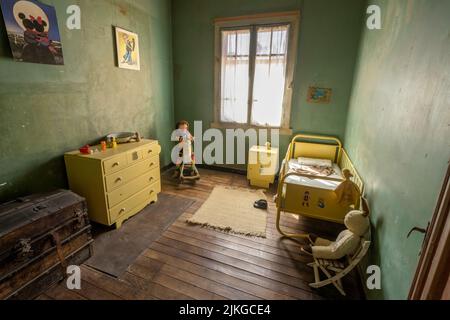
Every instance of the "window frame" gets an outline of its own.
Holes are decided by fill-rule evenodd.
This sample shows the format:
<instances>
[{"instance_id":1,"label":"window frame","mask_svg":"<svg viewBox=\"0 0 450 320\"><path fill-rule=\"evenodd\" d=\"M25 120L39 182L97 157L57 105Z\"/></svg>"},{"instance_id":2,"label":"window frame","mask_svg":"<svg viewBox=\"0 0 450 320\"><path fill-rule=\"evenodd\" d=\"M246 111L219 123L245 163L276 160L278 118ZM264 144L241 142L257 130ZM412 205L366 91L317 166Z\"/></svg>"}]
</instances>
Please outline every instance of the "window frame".
<instances>
[{"instance_id":1,"label":"window frame","mask_svg":"<svg viewBox=\"0 0 450 320\"><path fill-rule=\"evenodd\" d=\"M215 31L214 96L215 96L214 109L214 122L211 127L216 128L233 129L240 128L244 129L255 128L262 128L279 129L281 133L292 134L290 119L292 106L294 83L294 78L296 66L300 19L300 11L290 11L286 12L265 14L215 19L214 23ZM277 25L289 25L286 78L284 93L282 123L280 127L257 126L252 124L252 101L254 79L255 71L257 38L256 34L257 28L267 26L275 26ZM223 122L221 118L221 93L222 71L222 31L227 30L239 30L240 29L249 28L251 33L250 44L250 61L249 88L248 119L246 124L242 124L230 122Z\"/></svg>"}]
</instances>

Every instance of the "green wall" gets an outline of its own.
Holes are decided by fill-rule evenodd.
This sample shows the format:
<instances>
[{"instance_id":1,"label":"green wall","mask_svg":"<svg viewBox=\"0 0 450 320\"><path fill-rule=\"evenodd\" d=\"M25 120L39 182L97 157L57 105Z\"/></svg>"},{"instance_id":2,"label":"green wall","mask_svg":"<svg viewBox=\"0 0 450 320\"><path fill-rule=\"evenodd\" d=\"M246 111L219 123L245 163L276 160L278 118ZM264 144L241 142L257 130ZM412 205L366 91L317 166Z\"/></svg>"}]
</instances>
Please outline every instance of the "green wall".
<instances>
[{"instance_id":1,"label":"green wall","mask_svg":"<svg viewBox=\"0 0 450 320\"><path fill-rule=\"evenodd\" d=\"M166 166L170 161L170 146L168 142L174 119L173 115L171 25L171 3L167 0L56 0L43 2L56 6L64 50L65 66L52 66L22 63L17 63L12 60L3 21L0 21L0 183L0 203L17 196L67 186L63 158L64 152L78 148L87 143L96 141L110 132L125 131L139 131L146 137L159 138L163 146L162 162ZM131 71L116 68L112 25L120 26L138 33L140 37L141 72ZM79 4L82 11L82 29L70 31L65 26L67 17L66 8L72 4Z\"/></svg>"},{"instance_id":2,"label":"green wall","mask_svg":"<svg viewBox=\"0 0 450 320\"><path fill-rule=\"evenodd\" d=\"M291 125L295 133L302 132L333 135L344 138L348 106L360 36L364 5L365 1L357 0L332 1L326 0L194 0L173 0L174 89L175 113L176 119L196 120L203 121L203 126L206 130L214 120L214 30L213 19L217 18L269 12L300 10L302 15L297 66L295 77ZM312 105L307 103L307 90L310 85L329 87L335 89L331 105ZM281 144L283 149L287 148L289 137L283 137ZM285 151L280 152L284 155Z\"/></svg>"},{"instance_id":3,"label":"green wall","mask_svg":"<svg viewBox=\"0 0 450 320\"><path fill-rule=\"evenodd\" d=\"M365 181L372 212L374 239L370 262L382 267L382 290L368 292L370 299L406 299L417 263L423 236L416 233L407 241L406 234L414 226L425 227L431 218L450 155L449 63L450 39L450 1L400 0L369 0L382 8L383 30L370 31L362 26L366 1L356 0L334 1L326 0L96 0L46 0L57 8L66 65L61 67L12 62L3 22L0 29L0 202L22 195L66 186L63 153L98 139L112 131L139 131L145 136L159 139L163 146L162 162L169 165L171 145L168 138L176 119L201 120L206 128L213 122L213 94L214 18L278 11L301 10L302 16L291 125L294 131L335 135L345 139L347 149ZM142 71L138 72L122 70L115 67L112 25L117 25L136 32L140 35ZM331 105L311 105L306 102L307 88L311 85L330 87L335 91ZM67 5L78 3L82 10L82 30L69 31L65 26ZM282 140L282 149L287 146L288 136Z\"/></svg>"},{"instance_id":4,"label":"green wall","mask_svg":"<svg viewBox=\"0 0 450 320\"><path fill-rule=\"evenodd\" d=\"M449 58L450 48L450 1L398 0L371 1L381 6L383 18L383 29L379 31L364 30L349 114L346 138L349 153L366 182L368 198L371 204L375 243L371 257L371 263L382 267L382 291L369 292L369 298L406 299L417 264L423 239L422 234L413 234L410 240L406 238L409 230L416 226L425 228L432 217L450 156L450 62Z\"/></svg>"}]
</instances>

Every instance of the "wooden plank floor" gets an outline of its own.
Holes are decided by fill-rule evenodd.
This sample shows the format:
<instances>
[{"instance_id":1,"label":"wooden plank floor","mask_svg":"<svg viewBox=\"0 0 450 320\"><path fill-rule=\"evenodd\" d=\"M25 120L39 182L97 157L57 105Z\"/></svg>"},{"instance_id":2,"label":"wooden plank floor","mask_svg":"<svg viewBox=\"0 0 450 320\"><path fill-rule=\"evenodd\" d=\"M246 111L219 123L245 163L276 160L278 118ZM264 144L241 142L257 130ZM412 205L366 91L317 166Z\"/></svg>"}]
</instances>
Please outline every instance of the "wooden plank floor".
<instances>
[{"instance_id":1,"label":"wooden plank floor","mask_svg":"<svg viewBox=\"0 0 450 320\"><path fill-rule=\"evenodd\" d=\"M195 185L179 185L170 178L171 172L163 173L163 192L193 199L197 202L190 208L164 233L162 237L151 245L119 279L107 275L86 266L82 266L82 291L70 291L61 284L44 293L39 299L76 300L113 300L120 299L147 300L163 299L206 300L239 300L243 299L254 300L266 299L273 300L290 300L294 299L307 300L344 299L333 287L316 290L310 288L308 284L313 281L313 272L306 266L310 259L299 254L301 244L280 237L275 228L276 209L274 203L270 203L267 235L266 239L227 234L196 226L187 225L185 221L198 210L216 185L222 185L249 188L246 178L240 175L208 170L201 170L202 180ZM310 232L332 239L342 230L342 226L325 222L296 217L285 214L281 222L286 230ZM364 299L358 277L355 271L343 282L348 294L347 299Z\"/></svg>"}]
</instances>

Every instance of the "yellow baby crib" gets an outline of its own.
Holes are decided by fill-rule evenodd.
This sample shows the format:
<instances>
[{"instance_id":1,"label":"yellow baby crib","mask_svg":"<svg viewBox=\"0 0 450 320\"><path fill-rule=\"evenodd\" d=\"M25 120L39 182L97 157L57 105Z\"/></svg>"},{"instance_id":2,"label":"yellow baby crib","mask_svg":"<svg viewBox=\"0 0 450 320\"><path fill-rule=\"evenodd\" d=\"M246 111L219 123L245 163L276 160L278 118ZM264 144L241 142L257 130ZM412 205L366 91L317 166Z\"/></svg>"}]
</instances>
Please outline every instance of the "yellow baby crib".
<instances>
[{"instance_id":1,"label":"yellow baby crib","mask_svg":"<svg viewBox=\"0 0 450 320\"><path fill-rule=\"evenodd\" d=\"M280 225L281 217L282 213L287 213L299 215L306 217L339 223L344 223L344 218L351 208L342 206L339 202L339 199L335 192L336 188L345 180L342 173L347 168L354 176L350 179L356 184L362 196L364 192L364 185L360 176L351 161L340 140L334 137L311 135L298 135L293 138L288 150L280 171L278 190L276 199L277 211L277 229L284 236L292 238L305 238L309 235L303 234L290 234L283 231ZM295 167L298 158L309 158L325 160L330 160L333 164L333 173L328 176L319 176L296 171ZM357 203L355 207L359 209L361 204Z\"/></svg>"}]
</instances>

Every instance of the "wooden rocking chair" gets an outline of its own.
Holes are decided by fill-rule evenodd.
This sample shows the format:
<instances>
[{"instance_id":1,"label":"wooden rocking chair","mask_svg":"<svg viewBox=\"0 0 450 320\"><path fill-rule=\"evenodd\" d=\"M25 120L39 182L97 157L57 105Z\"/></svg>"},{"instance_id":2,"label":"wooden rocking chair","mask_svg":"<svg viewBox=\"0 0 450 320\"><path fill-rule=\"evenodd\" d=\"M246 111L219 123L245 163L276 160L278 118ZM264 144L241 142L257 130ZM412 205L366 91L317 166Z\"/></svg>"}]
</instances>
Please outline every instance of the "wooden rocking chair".
<instances>
[{"instance_id":1,"label":"wooden rocking chair","mask_svg":"<svg viewBox=\"0 0 450 320\"><path fill-rule=\"evenodd\" d=\"M343 296L346 296L342 283L342 278L349 274L361 261L366 255L370 247L371 243L370 241L362 240L360 247L356 253L353 257L348 257L348 262L347 264L334 260L319 259L315 258L313 263L308 264L308 266L313 268L315 277L315 283L310 284L311 287L317 289L328 285L333 284ZM319 269L326 275L327 279L322 281L321 279ZM334 276L331 274L334 273Z\"/></svg>"}]
</instances>

